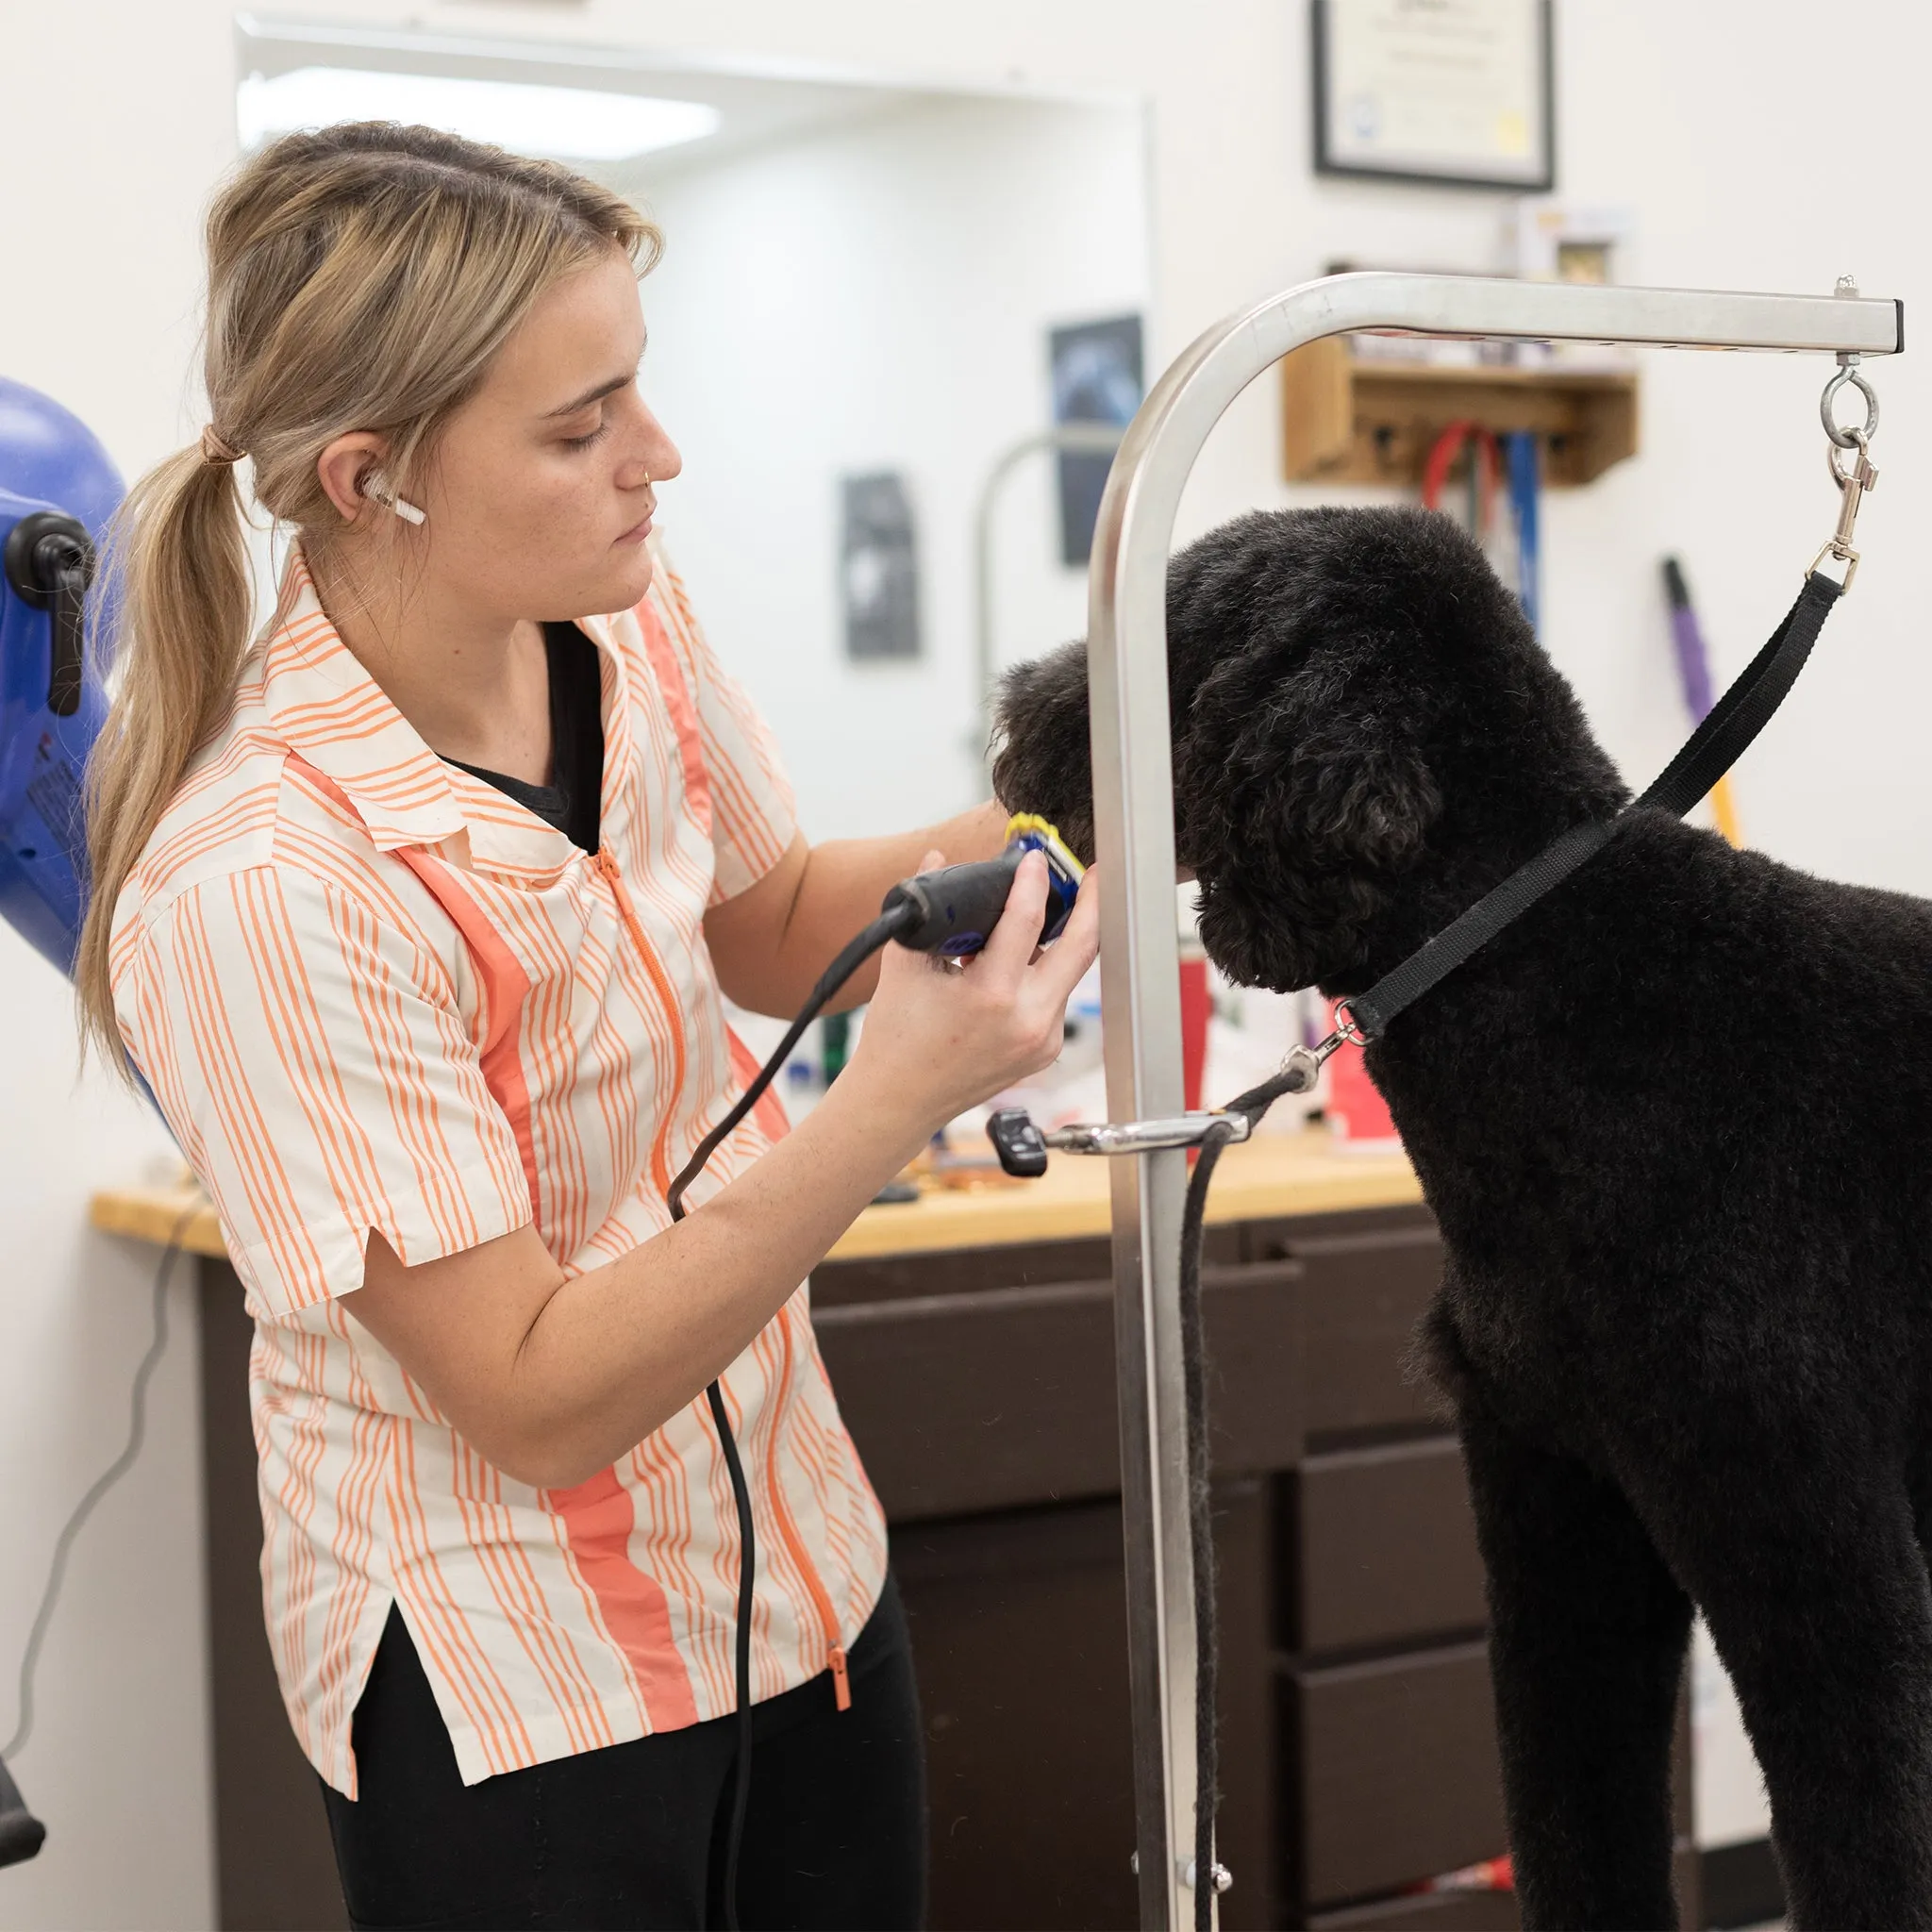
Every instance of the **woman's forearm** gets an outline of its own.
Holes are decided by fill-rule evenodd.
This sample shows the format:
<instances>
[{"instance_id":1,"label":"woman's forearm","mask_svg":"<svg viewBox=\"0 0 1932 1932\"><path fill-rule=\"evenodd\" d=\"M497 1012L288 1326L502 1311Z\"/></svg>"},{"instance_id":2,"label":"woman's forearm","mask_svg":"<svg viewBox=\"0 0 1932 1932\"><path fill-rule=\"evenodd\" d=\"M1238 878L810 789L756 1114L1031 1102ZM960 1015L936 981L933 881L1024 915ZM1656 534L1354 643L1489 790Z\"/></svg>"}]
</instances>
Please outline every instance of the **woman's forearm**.
<instances>
[{"instance_id":1,"label":"woman's forearm","mask_svg":"<svg viewBox=\"0 0 1932 1932\"><path fill-rule=\"evenodd\" d=\"M924 1143L925 1124L874 1104L857 1082L841 1081L797 1128L692 1215L613 1261L561 1284L543 1305L518 1352L513 1383L513 1445L502 1465L541 1487L568 1487L613 1462L691 1402L753 1341L858 1212Z\"/></svg>"}]
</instances>

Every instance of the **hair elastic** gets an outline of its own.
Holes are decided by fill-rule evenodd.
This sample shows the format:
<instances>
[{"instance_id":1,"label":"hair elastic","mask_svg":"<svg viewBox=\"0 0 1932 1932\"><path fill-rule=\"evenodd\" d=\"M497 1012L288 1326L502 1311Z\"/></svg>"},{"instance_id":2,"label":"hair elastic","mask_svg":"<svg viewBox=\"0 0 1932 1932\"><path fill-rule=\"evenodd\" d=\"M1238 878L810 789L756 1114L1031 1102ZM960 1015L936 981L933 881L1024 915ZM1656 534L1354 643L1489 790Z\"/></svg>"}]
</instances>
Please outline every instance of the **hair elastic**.
<instances>
[{"instance_id":1,"label":"hair elastic","mask_svg":"<svg viewBox=\"0 0 1932 1932\"><path fill-rule=\"evenodd\" d=\"M226 467L234 465L243 458L245 452L229 442L210 423L203 428L198 441L203 462L210 467Z\"/></svg>"}]
</instances>

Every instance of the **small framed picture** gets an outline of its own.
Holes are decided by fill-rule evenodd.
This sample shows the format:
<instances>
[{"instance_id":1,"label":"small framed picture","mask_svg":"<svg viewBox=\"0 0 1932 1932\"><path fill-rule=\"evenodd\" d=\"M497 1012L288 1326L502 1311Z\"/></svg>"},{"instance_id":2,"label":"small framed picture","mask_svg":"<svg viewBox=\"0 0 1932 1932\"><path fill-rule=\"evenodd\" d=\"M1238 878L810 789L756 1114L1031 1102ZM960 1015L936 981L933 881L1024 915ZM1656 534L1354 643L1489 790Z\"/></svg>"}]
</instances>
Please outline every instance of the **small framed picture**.
<instances>
[{"instance_id":1,"label":"small framed picture","mask_svg":"<svg viewBox=\"0 0 1932 1932\"><path fill-rule=\"evenodd\" d=\"M1542 192L1554 186L1554 34L1552 0L1310 0L1316 169L1325 175Z\"/></svg>"},{"instance_id":2,"label":"small framed picture","mask_svg":"<svg viewBox=\"0 0 1932 1932\"><path fill-rule=\"evenodd\" d=\"M1143 400L1142 323L1139 314L1133 314L1051 329L1049 339L1053 424L1092 423L1125 429ZM1068 567L1085 567L1090 559L1099 507L1112 461L1112 455L1063 450L1058 456L1061 561Z\"/></svg>"},{"instance_id":3,"label":"small framed picture","mask_svg":"<svg viewBox=\"0 0 1932 1932\"><path fill-rule=\"evenodd\" d=\"M921 656L921 640L918 554L910 493L902 472L883 471L841 477L841 576L846 654L853 660L911 659Z\"/></svg>"}]
</instances>

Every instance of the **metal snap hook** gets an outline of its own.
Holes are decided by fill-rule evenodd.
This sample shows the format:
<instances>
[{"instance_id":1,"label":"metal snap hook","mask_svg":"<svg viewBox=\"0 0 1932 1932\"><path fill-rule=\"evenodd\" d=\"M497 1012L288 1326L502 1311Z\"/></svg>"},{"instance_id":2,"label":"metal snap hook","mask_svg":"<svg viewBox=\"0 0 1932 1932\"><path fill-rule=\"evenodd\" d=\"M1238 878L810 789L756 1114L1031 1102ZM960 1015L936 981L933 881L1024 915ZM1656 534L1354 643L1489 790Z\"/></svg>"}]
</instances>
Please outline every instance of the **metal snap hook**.
<instances>
[{"instance_id":1,"label":"metal snap hook","mask_svg":"<svg viewBox=\"0 0 1932 1932\"><path fill-rule=\"evenodd\" d=\"M1820 406L1821 420L1825 433L1833 445L1841 450L1859 448L1875 433L1879 419L1879 404L1874 389L1856 367L1840 367L1828 381L1822 394ZM1861 428L1842 428L1834 418L1834 402L1837 392L1848 383L1863 396L1866 407L1866 419Z\"/></svg>"},{"instance_id":2,"label":"metal snap hook","mask_svg":"<svg viewBox=\"0 0 1932 1932\"><path fill-rule=\"evenodd\" d=\"M1834 480L1842 491L1856 483L1861 491L1870 489L1877 476L1871 465L1868 454L1868 432L1862 428L1845 431L1837 448L1827 449L1827 464ZM1839 450L1857 450L1857 460L1847 469Z\"/></svg>"}]
</instances>

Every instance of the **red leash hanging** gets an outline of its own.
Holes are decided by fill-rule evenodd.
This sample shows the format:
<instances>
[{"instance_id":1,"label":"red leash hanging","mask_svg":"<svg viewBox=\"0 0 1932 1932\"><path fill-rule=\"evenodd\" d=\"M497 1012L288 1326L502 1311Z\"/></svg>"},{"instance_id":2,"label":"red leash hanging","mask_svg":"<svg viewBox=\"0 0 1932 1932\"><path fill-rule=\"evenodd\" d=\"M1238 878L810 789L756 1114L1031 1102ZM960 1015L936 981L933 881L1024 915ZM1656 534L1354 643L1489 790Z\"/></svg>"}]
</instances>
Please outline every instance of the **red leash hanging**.
<instances>
[{"instance_id":1,"label":"red leash hanging","mask_svg":"<svg viewBox=\"0 0 1932 1932\"><path fill-rule=\"evenodd\" d=\"M1494 525L1496 501L1501 490L1503 466L1499 445L1494 434L1472 419L1460 419L1448 425L1435 440L1425 459L1421 483L1421 498L1424 508L1438 510L1448 475L1466 443L1469 447L1477 507L1473 533L1480 541Z\"/></svg>"}]
</instances>

